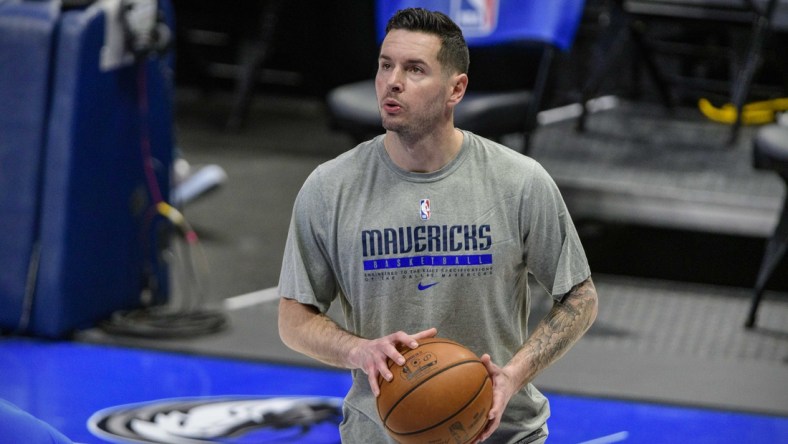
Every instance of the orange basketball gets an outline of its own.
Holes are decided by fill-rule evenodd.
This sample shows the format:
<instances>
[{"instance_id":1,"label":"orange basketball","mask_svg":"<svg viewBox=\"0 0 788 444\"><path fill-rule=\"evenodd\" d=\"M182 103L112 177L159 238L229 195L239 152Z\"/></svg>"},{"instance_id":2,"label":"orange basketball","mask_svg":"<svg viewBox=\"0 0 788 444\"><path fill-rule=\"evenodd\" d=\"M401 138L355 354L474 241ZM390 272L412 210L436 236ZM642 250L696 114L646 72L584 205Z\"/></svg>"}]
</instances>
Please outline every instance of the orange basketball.
<instances>
[{"instance_id":1,"label":"orange basketball","mask_svg":"<svg viewBox=\"0 0 788 444\"><path fill-rule=\"evenodd\" d=\"M470 442L481 432L487 421L487 416L492 404L492 382L484 365L472 351L453 341L441 338L421 339L419 347L414 350L408 348L401 352L407 361L402 367L389 360L389 366L394 378L389 382L379 376L380 394L377 400L378 412L389 435L401 444L422 443L448 443L457 444Z\"/></svg>"}]
</instances>

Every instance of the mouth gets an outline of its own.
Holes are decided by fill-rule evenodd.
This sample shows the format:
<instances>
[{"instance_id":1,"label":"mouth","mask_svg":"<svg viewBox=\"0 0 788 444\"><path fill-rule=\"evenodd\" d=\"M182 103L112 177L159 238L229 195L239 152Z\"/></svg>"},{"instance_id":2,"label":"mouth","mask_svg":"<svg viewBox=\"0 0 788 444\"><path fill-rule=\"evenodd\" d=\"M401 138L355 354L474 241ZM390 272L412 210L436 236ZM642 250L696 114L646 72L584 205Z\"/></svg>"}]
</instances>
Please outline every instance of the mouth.
<instances>
[{"instance_id":1,"label":"mouth","mask_svg":"<svg viewBox=\"0 0 788 444\"><path fill-rule=\"evenodd\" d=\"M402 105L397 101L393 99L384 99L381 104L381 109L386 112L391 114L399 112L402 108Z\"/></svg>"}]
</instances>

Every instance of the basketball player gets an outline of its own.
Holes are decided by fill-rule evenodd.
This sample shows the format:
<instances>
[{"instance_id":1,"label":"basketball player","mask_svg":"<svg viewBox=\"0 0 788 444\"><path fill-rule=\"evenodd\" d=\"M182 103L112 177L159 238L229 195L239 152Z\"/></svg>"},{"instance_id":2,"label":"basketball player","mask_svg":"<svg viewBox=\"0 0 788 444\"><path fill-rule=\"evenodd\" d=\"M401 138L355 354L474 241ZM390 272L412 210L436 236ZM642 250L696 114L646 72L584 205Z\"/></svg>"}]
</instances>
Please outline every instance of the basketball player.
<instances>
[{"instance_id":1,"label":"basketball player","mask_svg":"<svg viewBox=\"0 0 788 444\"><path fill-rule=\"evenodd\" d=\"M354 379L344 404L344 420L340 427L343 443L389 442L376 412L377 377L392 378L385 359L405 363L397 347L416 348L420 339L437 335L462 343L481 356L495 385L488 424L478 439L498 443L544 442L547 434L548 401L530 382L563 354L585 333L597 316L597 297L583 248L556 185L541 166L531 158L453 126L453 111L468 87L468 50L460 29L445 14L407 8L391 18L379 53L376 92L385 133L318 167L306 181L295 202L280 278L279 330L282 340L291 348L330 365L351 369ZM526 328L530 305L529 274L552 296L555 305L528 338ZM343 328L325 314L333 301L339 301L345 316Z\"/></svg>"}]
</instances>

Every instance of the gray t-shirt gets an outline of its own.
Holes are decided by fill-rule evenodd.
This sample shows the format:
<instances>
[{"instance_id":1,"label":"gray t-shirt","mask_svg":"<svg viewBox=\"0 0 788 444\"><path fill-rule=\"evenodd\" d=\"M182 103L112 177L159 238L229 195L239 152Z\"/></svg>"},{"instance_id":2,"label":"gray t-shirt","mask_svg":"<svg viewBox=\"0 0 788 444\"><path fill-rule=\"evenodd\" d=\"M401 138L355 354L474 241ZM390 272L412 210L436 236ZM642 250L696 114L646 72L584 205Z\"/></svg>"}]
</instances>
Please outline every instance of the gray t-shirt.
<instances>
[{"instance_id":1,"label":"gray t-shirt","mask_svg":"<svg viewBox=\"0 0 788 444\"><path fill-rule=\"evenodd\" d=\"M279 284L280 295L327 311L332 301L340 300L348 330L364 338L377 338L401 330L411 334L435 326L440 336L462 343L479 355L489 353L496 364L504 365L526 340L530 298L527 276L531 275L556 299L590 276L586 257L571 219L555 183L536 161L469 132L465 132L460 154L441 170L431 173L410 173L397 167L385 151L381 135L318 167L307 179L295 202ZM340 428L344 443L388 442L376 411L375 403L365 373L356 369L352 387L345 399L345 420ZM546 399L530 384L511 399L499 429L490 442L514 442L546 423L550 410Z\"/></svg>"}]
</instances>

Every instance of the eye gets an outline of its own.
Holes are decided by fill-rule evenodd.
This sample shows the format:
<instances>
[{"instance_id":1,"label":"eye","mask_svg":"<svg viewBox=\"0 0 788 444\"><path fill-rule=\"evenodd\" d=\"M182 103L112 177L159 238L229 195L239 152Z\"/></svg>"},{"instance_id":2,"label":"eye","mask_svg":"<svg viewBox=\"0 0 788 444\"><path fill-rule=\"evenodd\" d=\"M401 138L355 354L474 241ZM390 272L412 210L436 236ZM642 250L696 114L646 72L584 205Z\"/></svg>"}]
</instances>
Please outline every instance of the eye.
<instances>
[{"instance_id":1,"label":"eye","mask_svg":"<svg viewBox=\"0 0 788 444\"><path fill-rule=\"evenodd\" d=\"M382 70L388 70L391 68L391 64L387 62L381 62L379 66L379 69Z\"/></svg>"},{"instance_id":2,"label":"eye","mask_svg":"<svg viewBox=\"0 0 788 444\"><path fill-rule=\"evenodd\" d=\"M408 68L409 71L415 73L423 73L424 71L424 70L421 66L415 66L415 65Z\"/></svg>"}]
</instances>

